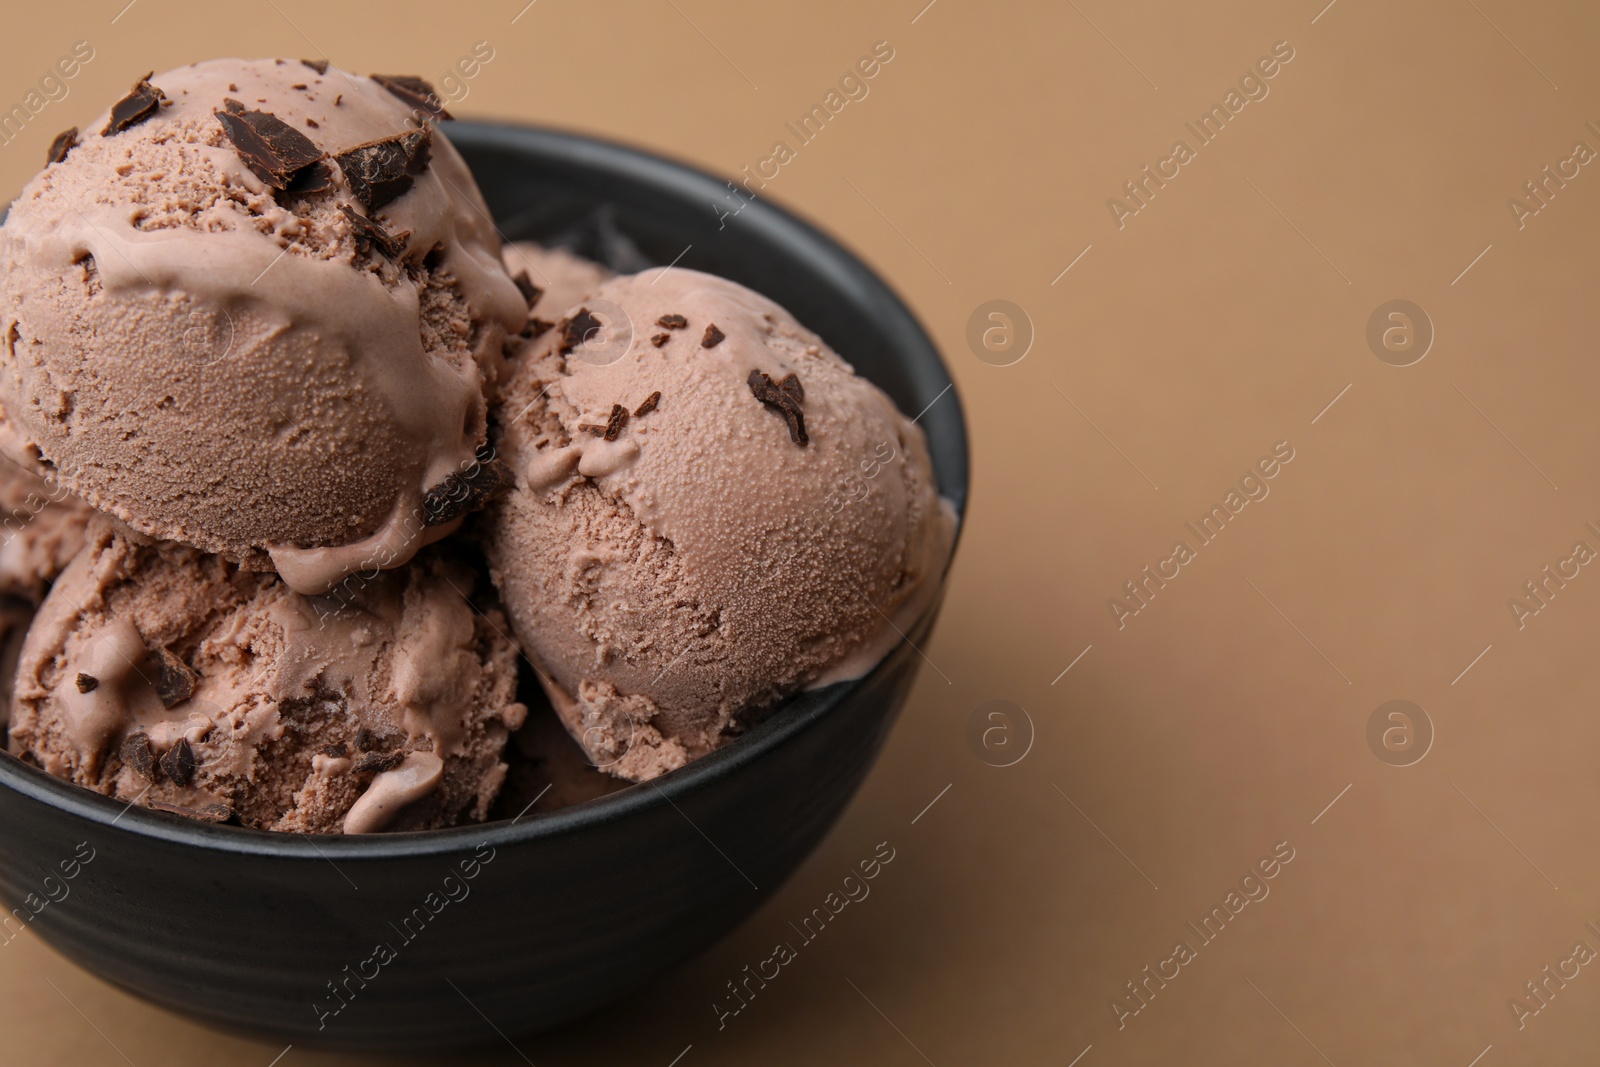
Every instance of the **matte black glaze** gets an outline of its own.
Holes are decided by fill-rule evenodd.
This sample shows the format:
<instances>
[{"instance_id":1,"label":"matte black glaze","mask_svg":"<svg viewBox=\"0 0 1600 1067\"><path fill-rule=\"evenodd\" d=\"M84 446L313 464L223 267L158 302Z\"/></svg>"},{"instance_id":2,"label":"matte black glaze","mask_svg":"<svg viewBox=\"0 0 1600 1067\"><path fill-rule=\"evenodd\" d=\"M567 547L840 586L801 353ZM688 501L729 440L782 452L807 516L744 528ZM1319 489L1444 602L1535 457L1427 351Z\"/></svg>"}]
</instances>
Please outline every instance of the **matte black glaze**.
<instances>
[{"instance_id":1,"label":"matte black glaze","mask_svg":"<svg viewBox=\"0 0 1600 1067\"><path fill-rule=\"evenodd\" d=\"M646 985L723 937L776 889L819 841L858 787L907 694L920 659L904 642L866 678L798 697L732 745L664 778L589 803L512 823L371 838L310 838L212 826L121 805L0 755L0 896L15 914L0 927L0 941L26 926L84 967L146 998L209 1023L307 1046L410 1049L464 1046L498 1040L477 1011L511 1034L557 1025ZM758 199L719 227L718 213L734 206L723 181L654 156L567 133L455 122L448 134L466 156L506 236L598 242L585 251L624 266L633 255L658 263L677 262L734 278L788 307L910 412L922 411L942 491L962 508L967 490L967 445L960 407L938 353L903 303L850 253L794 216ZM933 624L932 612L909 635L920 645ZM396 950L381 966L372 954L379 941Z\"/></svg>"}]
</instances>

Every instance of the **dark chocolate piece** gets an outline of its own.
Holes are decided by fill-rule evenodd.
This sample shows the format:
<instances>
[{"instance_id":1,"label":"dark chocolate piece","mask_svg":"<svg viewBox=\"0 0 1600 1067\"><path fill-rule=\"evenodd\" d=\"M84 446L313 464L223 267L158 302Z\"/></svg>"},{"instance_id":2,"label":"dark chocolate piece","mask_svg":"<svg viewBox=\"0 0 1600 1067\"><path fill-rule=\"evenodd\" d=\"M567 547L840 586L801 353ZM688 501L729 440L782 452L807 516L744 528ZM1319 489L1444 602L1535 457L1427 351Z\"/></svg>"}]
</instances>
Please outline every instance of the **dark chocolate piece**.
<instances>
[{"instance_id":1,"label":"dark chocolate piece","mask_svg":"<svg viewBox=\"0 0 1600 1067\"><path fill-rule=\"evenodd\" d=\"M305 66L313 70L319 75L325 75L329 66L329 61L326 59L302 59L301 63Z\"/></svg>"},{"instance_id":2,"label":"dark chocolate piece","mask_svg":"<svg viewBox=\"0 0 1600 1067\"><path fill-rule=\"evenodd\" d=\"M363 752L370 751L376 739L369 729L363 727L359 729L356 739L356 744L358 749Z\"/></svg>"},{"instance_id":3,"label":"dark chocolate piece","mask_svg":"<svg viewBox=\"0 0 1600 1067\"><path fill-rule=\"evenodd\" d=\"M726 335L713 323L708 325L704 333L701 344L703 348L710 349L715 347L725 339Z\"/></svg>"},{"instance_id":4,"label":"dark chocolate piece","mask_svg":"<svg viewBox=\"0 0 1600 1067\"><path fill-rule=\"evenodd\" d=\"M671 336L669 333L663 332L651 336L651 343L658 348L662 347L670 340Z\"/></svg>"},{"instance_id":5,"label":"dark chocolate piece","mask_svg":"<svg viewBox=\"0 0 1600 1067\"><path fill-rule=\"evenodd\" d=\"M337 743L326 746L322 750L322 754L330 758L339 759L348 757L348 747L343 743Z\"/></svg>"},{"instance_id":6,"label":"dark chocolate piece","mask_svg":"<svg viewBox=\"0 0 1600 1067\"><path fill-rule=\"evenodd\" d=\"M74 126L58 134L53 140L48 152L47 165L62 162L66 157L69 151L79 143L78 136L78 128Z\"/></svg>"},{"instance_id":7,"label":"dark chocolate piece","mask_svg":"<svg viewBox=\"0 0 1600 1067\"><path fill-rule=\"evenodd\" d=\"M334 188L335 184L333 168L325 158L303 168L296 172L289 184L283 191L287 196L296 196L328 191Z\"/></svg>"},{"instance_id":8,"label":"dark chocolate piece","mask_svg":"<svg viewBox=\"0 0 1600 1067\"><path fill-rule=\"evenodd\" d=\"M99 684L99 680L94 676L80 672L76 676L75 683L77 690L81 693L87 693L91 692L97 688Z\"/></svg>"},{"instance_id":9,"label":"dark chocolate piece","mask_svg":"<svg viewBox=\"0 0 1600 1067\"><path fill-rule=\"evenodd\" d=\"M614 404L602 436L607 442L616 440L628 422L629 412L627 408L620 404Z\"/></svg>"},{"instance_id":10,"label":"dark chocolate piece","mask_svg":"<svg viewBox=\"0 0 1600 1067\"><path fill-rule=\"evenodd\" d=\"M370 211L393 201L413 187L415 176L426 170L430 157L432 134L430 126L420 129L368 142L343 151L335 157L354 196Z\"/></svg>"},{"instance_id":11,"label":"dark chocolate piece","mask_svg":"<svg viewBox=\"0 0 1600 1067\"><path fill-rule=\"evenodd\" d=\"M234 98L224 98L223 105L225 111L236 115L243 114L246 109L242 102Z\"/></svg>"},{"instance_id":12,"label":"dark chocolate piece","mask_svg":"<svg viewBox=\"0 0 1600 1067\"><path fill-rule=\"evenodd\" d=\"M405 753L398 749L388 753L368 753L357 759L352 768L357 774L374 773L380 773L394 768L404 761Z\"/></svg>"},{"instance_id":13,"label":"dark chocolate piece","mask_svg":"<svg viewBox=\"0 0 1600 1067\"><path fill-rule=\"evenodd\" d=\"M686 328L688 324L686 317L680 314L667 314L660 317L657 321L657 325L665 328L674 330Z\"/></svg>"},{"instance_id":14,"label":"dark chocolate piece","mask_svg":"<svg viewBox=\"0 0 1600 1067\"><path fill-rule=\"evenodd\" d=\"M320 124L308 116L304 121L307 126L314 129L320 128Z\"/></svg>"},{"instance_id":15,"label":"dark chocolate piece","mask_svg":"<svg viewBox=\"0 0 1600 1067\"><path fill-rule=\"evenodd\" d=\"M180 737L177 742L160 757L160 767L170 780L180 787L186 787L191 783L198 762L187 739Z\"/></svg>"},{"instance_id":16,"label":"dark chocolate piece","mask_svg":"<svg viewBox=\"0 0 1600 1067\"><path fill-rule=\"evenodd\" d=\"M156 690L164 705L169 708L188 700L192 695L199 676L188 664L164 646L151 651L157 667Z\"/></svg>"},{"instance_id":17,"label":"dark chocolate piece","mask_svg":"<svg viewBox=\"0 0 1600 1067\"><path fill-rule=\"evenodd\" d=\"M233 111L225 104L225 109L214 113L240 158L253 173L272 188L282 190L287 188L298 171L322 159L324 153L302 133L267 111Z\"/></svg>"},{"instance_id":18,"label":"dark chocolate piece","mask_svg":"<svg viewBox=\"0 0 1600 1067\"><path fill-rule=\"evenodd\" d=\"M533 316L528 321L520 335L529 340L539 337L554 327L554 323Z\"/></svg>"},{"instance_id":19,"label":"dark chocolate piece","mask_svg":"<svg viewBox=\"0 0 1600 1067\"><path fill-rule=\"evenodd\" d=\"M296 83L291 85L291 89L295 90L304 91L310 87L305 83Z\"/></svg>"},{"instance_id":20,"label":"dark chocolate piece","mask_svg":"<svg viewBox=\"0 0 1600 1067\"><path fill-rule=\"evenodd\" d=\"M589 335L602 324L587 308L581 308L574 316L563 323L563 338L558 350L561 355L566 355L579 345L584 344Z\"/></svg>"},{"instance_id":21,"label":"dark chocolate piece","mask_svg":"<svg viewBox=\"0 0 1600 1067\"><path fill-rule=\"evenodd\" d=\"M768 375L758 370L752 370L746 381L755 397L764 405L781 415L787 422L792 442L804 448L808 443L809 439L799 405L803 394L798 378L792 374L787 376L782 383L776 382Z\"/></svg>"},{"instance_id":22,"label":"dark chocolate piece","mask_svg":"<svg viewBox=\"0 0 1600 1067\"><path fill-rule=\"evenodd\" d=\"M452 115L446 110L432 85L420 77L406 75L398 76L373 74L370 78L403 102L433 119L453 119Z\"/></svg>"},{"instance_id":23,"label":"dark chocolate piece","mask_svg":"<svg viewBox=\"0 0 1600 1067\"><path fill-rule=\"evenodd\" d=\"M426 493L423 504L425 526L435 526L446 524L470 512L478 510L513 486L515 480L509 468L500 460L481 461L471 472L450 475Z\"/></svg>"},{"instance_id":24,"label":"dark chocolate piece","mask_svg":"<svg viewBox=\"0 0 1600 1067\"><path fill-rule=\"evenodd\" d=\"M655 410L659 403L661 396L660 391L655 391L640 404L633 413L635 418L641 417Z\"/></svg>"},{"instance_id":25,"label":"dark chocolate piece","mask_svg":"<svg viewBox=\"0 0 1600 1067\"><path fill-rule=\"evenodd\" d=\"M162 90L151 85L148 80L153 71L139 80L129 94L113 105L108 123L101 133L106 136L121 132L144 121L156 113L167 99Z\"/></svg>"},{"instance_id":26,"label":"dark chocolate piece","mask_svg":"<svg viewBox=\"0 0 1600 1067\"><path fill-rule=\"evenodd\" d=\"M409 231L404 231L398 235L392 234L379 223L354 211L347 205L340 205L340 209L352 225L358 250L364 253L369 252L375 248L390 259L398 259L404 250L406 240L410 235Z\"/></svg>"},{"instance_id":27,"label":"dark chocolate piece","mask_svg":"<svg viewBox=\"0 0 1600 1067\"><path fill-rule=\"evenodd\" d=\"M530 310L538 301L542 297L544 290L532 283L527 271L523 270L513 276L513 280L522 294Z\"/></svg>"},{"instance_id":28,"label":"dark chocolate piece","mask_svg":"<svg viewBox=\"0 0 1600 1067\"><path fill-rule=\"evenodd\" d=\"M232 808L222 803L207 803L194 807L187 807L158 800L150 800L149 807L153 810L165 813L178 815L220 825L235 820L236 814Z\"/></svg>"},{"instance_id":29,"label":"dark chocolate piece","mask_svg":"<svg viewBox=\"0 0 1600 1067\"><path fill-rule=\"evenodd\" d=\"M141 732L133 734L126 739L121 750L121 757L125 764L133 768L137 774L153 784L156 780L156 758L147 735Z\"/></svg>"}]
</instances>

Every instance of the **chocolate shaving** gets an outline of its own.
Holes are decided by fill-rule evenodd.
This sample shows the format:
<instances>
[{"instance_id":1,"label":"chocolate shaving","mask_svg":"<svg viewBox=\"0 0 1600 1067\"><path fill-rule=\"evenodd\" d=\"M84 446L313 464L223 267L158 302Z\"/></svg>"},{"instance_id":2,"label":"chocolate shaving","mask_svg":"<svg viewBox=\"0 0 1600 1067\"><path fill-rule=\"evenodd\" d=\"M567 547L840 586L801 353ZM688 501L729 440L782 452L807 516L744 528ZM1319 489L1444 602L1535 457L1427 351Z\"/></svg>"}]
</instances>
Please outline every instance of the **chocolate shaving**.
<instances>
[{"instance_id":1,"label":"chocolate shaving","mask_svg":"<svg viewBox=\"0 0 1600 1067\"><path fill-rule=\"evenodd\" d=\"M397 98L433 119L452 119L453 117L444 107L433 86L422 78L408 75L398 76L373 74L371 78Z\"/></svg>"},{"instance_id":2,"label":"chocolate shaving","mask_svg":"<svg viewBox=\"0 0 1600 1067\"><path fill-rule=\"evenodd\" d=\"M78 128L74 126L58 134L52 142L48 152L47 165L62 162L70 150L78 145Z\"/></svg>"},{"instance_id":3,"label":"chocolate shaving","mask_svg":"<svg viewBox=\"0 0 1600 1067\"><path fill-rule=\"evenodd\" d=\"M527 271L523 270L518 272L512 279L522 294L529 309L533 307L543 295L544 290L532 283Z\"/></svg>"},{"instance_id":4,"label":"chocolate shaving","mask_svg":"<svg viewBox=\"0 0 1600 1067\"><path fill-rule=\"evenodd\" d=\"M558 349L560 355L566 355L579 345L584 344L590 334L601 326L600 321L586 308L580 308L576 315L564 321L562 341Z\"/></svg>"},{"instance_id":5,"label":"chocolate shaving","mask_svg":"<svg viewBox=\"0 0 1600 1067\"><path fill-rule=\"evenodd\" d=\"M344 174L353 195L370 211L393 201L413 187L415 177L427 168L430 157L432 135L431 128L424 128L364 143L339 153L335 158Z\"/></svg>"},{"instance_id":6,"label":"chocolate shaving","mask_svg":"<svg viewBox=\"0 0 1600 1067\"><path fill-rule=\"evenodd\" d=\"M101 133L106 136L121 132L144 121L156 113L167 99L162 90L151 85L148 80L153 71L139 80L129 94L112 106L108 123Z\"/></svg>"},{"instance_id":7,"label":"chocolate shaving","mask_svg":"<svg viewBox=\"0 0 1600 1067\"><path fill-rule=\"evenodd\" d=\"M91 692L97 688L99 684L99 680L94 676L81 672L76 675L75 684L78 691L85 694Z\"/></svg>"},{"instance_id":8,"label":"chocolate shaving","mask_svg":"<svg viewBox=\"0 0 1600 1067\"><path fill-rule=\"evenodd\" d=\"M192 695L199 676L188 664L164 646L151 651L157 666L156 691L164 705L169 709L189 699Z\"/></svg>"},{"instance_id":9,"label":"chocolate shaving","mask_svg":"<svg viewBox=\"0 0 1600 1067\"><path fill-rule=\"evenodd\" d=\"M229 805L219 803L206 803L194 808L171 804L160 800L150 800L149 807L153 810L165 813L178 815L216 824L224 824L233 820L237 815Z\"/></svg>"},{"instance_id":10,"label":"chocolate shaving","mask_svg":"<svg viewBox=\"0 0 1600 1067\"><path fill-rule=\"evenodd\" d=\"M134 769L136 773L151 783L156 782L156 758L147 735L141 732L128 736L121 749L121 757L124 763Z\"/></svg>"},{"instance_id":11,"label":"chocolate shaving","mask_svg":"<svg viewBox=\"0 0 1600 1067\"><path fill-rule=\"evenodd\" d=\"M657 321L657 325L665 328L674 330L686 328L688 324L686 317L680 314L667 314L660 317Z\"/></svg>"},{"instance_id":12,"label":"chocolate shaving","mask_svg":"<svg viewBox=\"0 0 1600 1067\"><path fill-rule=\"evenodd\" d=\"M314 129L320 128L320 124L308 116L304 121L307 126Z\"/></svg>"},{"instance_id":13,"label":"chocolate shaving","mask_svg":"<svg viewBox=\"0 0 1600 1067\"><path fill-rule=\"evenodd\" d=\"M531 317L519 335L530 340L541 336L554 327L554 323L535 317Z\"/></svg>"},{"instance_id":14,"label":"chocolate shaving","mask_svg":"<svg viewBox=\"0 0 1600 1067\"><path fill-rule=\"evenodd\" d=\"M398 749L388 753L368 753L356 760L352 768L357 774L374 773L380 773L394 768L404 761L405 753Z\"/></svg>"},{"instance_id":15,"label":"chocolate shaving","mask_svg":"<svg viewBox=\"0 0 1600 1067\"><path fill-rule=\"evenodd\" d=\"M348 757L348 747L343 743L337 743L326 746L322 750L322 754L330 758L339 759Z\"/></svg>"},{"instance_id":16,"label":"chocolate shaving","mask_svg":"<svg viewBox=\"0 0 1600 1067\"><path fill-rule=\"evenodd\" d=\"M603 434L604 441L615 441L627 424L629 417L629 410L621 404L614 404Z\"/></svg>"},{"instance_id":17,"label":"chocolate shaving","mask_svg":"<svg viewBox=\"0 0 1600 1067\"><path fill-rule=\"evenodd\" d=\"M375 735L368 729L363 727L358 730L356 741L357 748L364 753L371 750L376 740Z\"/></svg>"},{"instance_id":18,"label":"chocolate shaving","mask_svg":"<svg viewBox=\"0 0 1600 1067\"><path fill-rule=\"evenodd\" d=\"M191 782L198 762L187 739L181 738L160 757L160 766L170 780L180 787L187 787Z\"/></svg>"},{"instance_id":19,"label":"chocolate shaving","mask_svg":"<svg viewBox=\"0 0 1600 1067\"><path fill-rule=\"evenodd\" d=\"M701 342L703 348L710 349L715 347L723 341L726 335L713 323L707 326Z\"/></svg>"},{"instance_id":20,"label":"chocolate shaving","mask_svg":"<svg viewBox=\"0 0 1600 1067\"><path fill-rule=\"evenodd\" d=\"M641 417L655 410L659 403L661 396L660 391L655 391L640 404L633 413L635 418Z\"/></svg>"},{"instance_id":21,"label":"chocolate shaving","mask_svg":"<svg viewBox=\"0 0 1600 1067\"><path fill-rule=\"evenodd\" d=\"M650 341L654 346L659 348L664 346L671 338L671 334L663 332L652 336Z\"/></svg>"},{"instance_id":22,"label":"chocolate shaving","mask_svg":"<svg viewBox=\"0 0 1600 1067\"><path fill-rule=\"evenodd\" d=\"M775 381L768 375L758 370L752 370L746 381L755 397L764 405L783 416L788 426L792 442L804 448L809 440L799 405L804 393L796 375L788 375L781 383Z\"/></svg>"},{"instance_id":23,"label":"chocolate shaving","mask_svg":"<svg viewBox=\"0 0 1600 1067\"><path fill-rule=\"evenodd\" d=\"M224 110L214 113L240 158L253 173L272 188L282 190L287 188L298 171L322 159L325 154L302 133L269 112L259 111L233 110L225 100Z\"/></svg>"},{"instance_id":24,"label":"chocolate shaving","mask_svg":"<svg viewBox=\"0 0 1600 1067\"><path fill-rule=\"evenodd\" d=\"M302 59L300 62L305 66L313 70L319 75L325 75L329 66L329 61L326 59Z\"/></svg>"},{"instance_id":25,"label":"chocolate shaving","mask_svg":"<svg viewBox=\"0 0 1600 1067\"><path fill-rule=\"evenodd\" d=\"M379 223L355 212L347 205L340 205L340 210L351 223L358 250L365 253L375 248L391 259L397 259L403 252L406 240L410 235L409 231L403 231L399 235L392 234Z\"/></svg>"},{"instance_id":26,"label":"chocolate shaving","mask_svg":"<svg viewBox=\"0 0 1600 1067\"><path fill-rule=\"evenodd\" d=\"M290 86L292 90L305 91L310 87L305 83L296 83Z\"/></svg>"},{"instance_id":27,"label":"chocolate shaving","mask_svg":"<svg viewBox=\"0 0 1600 1067\"><path fill-rule=\"evenodd\" d=\"M479 461L475 470L465 474L452 474L425 494L423 505L425 526L435 526L446 524L470 512L478 510L513 486L515 480L510 470L501 460Z\"/></svg>"}]
</instances>

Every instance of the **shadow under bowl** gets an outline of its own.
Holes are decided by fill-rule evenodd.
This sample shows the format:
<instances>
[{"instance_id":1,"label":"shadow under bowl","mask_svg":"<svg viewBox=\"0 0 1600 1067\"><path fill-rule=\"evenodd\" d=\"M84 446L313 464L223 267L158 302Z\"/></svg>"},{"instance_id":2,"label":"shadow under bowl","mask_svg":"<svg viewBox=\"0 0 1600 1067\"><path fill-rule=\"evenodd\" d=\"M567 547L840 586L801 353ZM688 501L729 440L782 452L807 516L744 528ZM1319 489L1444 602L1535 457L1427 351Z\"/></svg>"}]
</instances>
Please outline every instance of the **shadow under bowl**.
<instances>
[{"instance_id":1,"label":"shadow under bowl","mask_svg":"<svg viewBox=\"0 0 1600 1067\"><path fill-rule=\"evenodd\" d=\"M367 1050L466 1047L497 1040L492 1029L521 1034L570 1021L659 978L723 937L778 888L821 839L859 786L908 693L920 660L905 641L866 677L795 697L731 745L658 780L550 814L426 833L316 838L207 825L120 804L0 754L0 896L12 911L0 919L0 942L29 928L84 968L153 1002L211 1025L294 1044ZM737 280L786 306L909 412L921 412L942 493L963 509L967 490L967 444L961 409L938 353L903 302L855 256L811 226L762 199L737 207L724 180L653 155L574 134L493 124L452 123L447 133L468 161L501 228L512 239L576 240L590 256L693 267ZM907 636L920 645L932 628L935 606Z\"/></svg>"}]
</instances>

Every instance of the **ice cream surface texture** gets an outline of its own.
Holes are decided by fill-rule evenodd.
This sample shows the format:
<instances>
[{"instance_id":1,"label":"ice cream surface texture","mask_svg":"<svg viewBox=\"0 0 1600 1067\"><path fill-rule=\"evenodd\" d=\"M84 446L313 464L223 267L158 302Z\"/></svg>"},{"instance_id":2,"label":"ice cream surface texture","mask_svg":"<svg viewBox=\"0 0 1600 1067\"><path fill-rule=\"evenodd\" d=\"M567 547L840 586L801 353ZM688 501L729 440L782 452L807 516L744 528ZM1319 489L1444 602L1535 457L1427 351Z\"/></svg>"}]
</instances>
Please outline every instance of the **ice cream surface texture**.
<instances>
[{"instance_id":1,"label":"ice cream surface texture","mask_svg":"<svg viewBox=\"0 0 1600 1067\"><path fill-rule=\"evenodd\" d=\"M63 136L48 166L23 190L0 229L0 448L139 531L277 571L300 592L319 593L352 571L398 565L459 520L458 508L429 509L427 493L470 466L484 438L486 395L496 388L504 337L524 326L528 304L501 265L498 238L469 171L432 120L437 106L415 80L371 78L292 60L216 60L150 77L77 136Z\"/></svg>"},{"instance_id":2,"label":"ice cream surface texture","mask_svg":"<svg viewBox=\"0 0 1600 1067\"><path fill-rule=\"evenodd\" d=\"M516 489L480 515L477 527L513 626L569 730L600 767L632 780L646 780L717 748L741 730L752 712L800 689L862 675L903 637L935 592L954 538L954 512L939 499L923 434L891 401L778 305L735 283L682 268L614 278L598 287L518 356L496 415L498 449L517 476Z\"/></svg>"},{"instance_id":3,"label":"ice cream surface texture","mask_svg":"<svg viewBox=\"0 0 1600 1067\"><path fill-rule=\"evenodd\" d=\"M428 549L403 570L382 572L347 598L301 597L276 578L186 547L151 540L102 517L89 526L88 545L63 574L40 610L21 651L10 733L10 750L51 772L111 796L186 815L273 830L350 833L439 827L485 817L507 771L501 758L509 734L523 724L527 709L515 700L517 654L496 611L480 614L465 598L472 590L471 571L450 557L448 545Z\"/></svg>"},{"instance_id":4,"label":"ice cream surface texture","mask_svg":"<svg viewBox=\"0 0 1600 1067\"><path fill-rule=\"evenodd\" d=\"M59 487L49 485L35 474L0 456L0 597L15 597L36 606L44 597L51 581L63 570L84 544L84 531L92 513L86 505Z\"/></svg>"}]
</instances>

